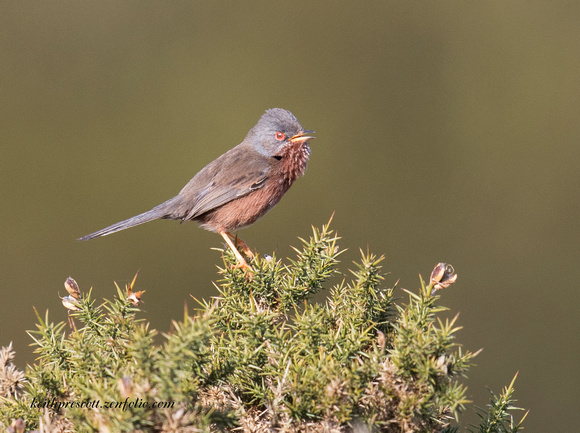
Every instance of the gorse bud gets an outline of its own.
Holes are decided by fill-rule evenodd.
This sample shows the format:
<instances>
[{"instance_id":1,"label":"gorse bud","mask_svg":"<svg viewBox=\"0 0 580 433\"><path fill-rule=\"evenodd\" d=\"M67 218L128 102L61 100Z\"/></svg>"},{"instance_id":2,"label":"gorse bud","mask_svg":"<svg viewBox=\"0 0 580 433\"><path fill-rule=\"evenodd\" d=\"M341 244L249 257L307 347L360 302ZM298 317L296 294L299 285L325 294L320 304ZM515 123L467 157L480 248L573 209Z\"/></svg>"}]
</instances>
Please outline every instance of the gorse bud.
<instances>
[{"instance_id":1,"label":"gorse bud","mask_svg":"<svg viewBox=\"0 0 580 433\"><path fill-rule=\"evenodd\" d=\"M81 299L81 294L77 283L73 278L69 276L65 281L64 286L67 291L73 298L78 300Z\"/></svg>"},{"instance_id":2,"label":"gorse bud","mask_svg":"<svg viewBox=\"0 0 580 433\"><path fill-rule=\"evenodd\" d=\"M453 266L449 264L444 263L440 263L436 265L431 274L430 280L430 284L433 288L431 293L448 287L456 281L458 276L455 272Z\"/></svg>"},{"instance_id":3,"label":"gorse bud","mask_svg":"<svg viewBox=\"0 0 580 433\"><path fill-rule=\"evenodd\" d=\"M77 299L71 296L66 296L61 298L63 306L69 310L72 311L79 311L81 310L77 303Z\"/></svg>"}]
</instances>

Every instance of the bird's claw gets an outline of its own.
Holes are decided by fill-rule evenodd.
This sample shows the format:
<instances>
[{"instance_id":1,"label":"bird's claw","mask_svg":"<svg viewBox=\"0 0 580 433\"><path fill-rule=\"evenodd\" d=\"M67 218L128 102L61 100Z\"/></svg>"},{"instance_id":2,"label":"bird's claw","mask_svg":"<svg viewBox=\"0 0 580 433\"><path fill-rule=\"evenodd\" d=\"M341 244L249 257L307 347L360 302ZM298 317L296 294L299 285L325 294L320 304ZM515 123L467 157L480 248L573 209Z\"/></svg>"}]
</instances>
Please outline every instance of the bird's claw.
<instances>
[{"instance_id":1,"label":"bird's claw","mask_svg":"<svg viewBox=\"0 0 580 433\"><path fill-rule=\"evenodd\" d=\"M247 244L240 238L236 238L236 246L242 250L243 254L251 260L253 260L255 256L255 255L251 250Z\"/></svg>"},{"instance_id":2,"label":"bird's claw","mask_svg":"<svg viewBox=\"0 0 580 433\"><path fill-rule=\"evenodd\" d=\"M232 267L235 269L241 269L245 271L249 271L253 269L251 267L245 260L243 261L239 261Z\"/></svg>"},{"instance_id":3,"label":"bird's claw","mask_svg":"<svg viewBox=\"0 0 580 433\"><path fill-rule=\"evenodd\" d=\"M238 261L235 266L234 264L232 267L234 269L241 269L245 274L246 280L249 280L253 278L254 274L251 266L244 260L242 261Z\"/></svg>"}]
</instances>

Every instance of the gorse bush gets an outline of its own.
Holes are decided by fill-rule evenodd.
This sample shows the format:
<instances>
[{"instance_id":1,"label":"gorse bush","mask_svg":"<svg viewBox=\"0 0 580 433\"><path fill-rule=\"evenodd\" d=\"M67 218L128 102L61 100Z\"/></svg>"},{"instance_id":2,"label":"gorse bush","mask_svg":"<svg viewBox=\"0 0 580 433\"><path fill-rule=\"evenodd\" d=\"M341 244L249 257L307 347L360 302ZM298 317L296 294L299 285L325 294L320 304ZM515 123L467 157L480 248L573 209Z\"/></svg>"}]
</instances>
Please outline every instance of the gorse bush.
<instances>
[{"instance_id":1,"label":"gorse bush","mask_svg":"<svg viewBox=\"0 0 580 433\"><path fill-rule=\"evenodd\" d=\"M216 299L200 302L196 315L185 314L158 345L155 331L138 315L141 292L134 292L135 280L112 299L98 305L89 290L83 297L71 278L65 284L70 295L62 303L71 310L69 323L51 323L47 314L38 317L37 329L30 332L37 355L36 362L22 373L11 364L14 355L9 346L0 353L0 425L13 431L84 432L310 431L443 432L459 431L458 418L468 403L462 381L476 353L462 350L455 340L457 318L443 321L437 315L446 308L438 306L438 290L448 287L457 279L452 267L441 263L435 268L428 283L421 281L418 292L408 292L408 300L400 305L394 304L393 289L385 287L381 268L382 257L363 252L350 281L344 280L329 290L325 304L309 301L338 270L338 239L327 225L303 242L294 259L285 264L274 257L254 259L251 273L235 268L235 256L226 250ZM499 396L494 396L488 410L480 410L481 425L472 427L480 432L516 432L522 427L511 419L513 383Z\"/></svg>"}]
</instances>

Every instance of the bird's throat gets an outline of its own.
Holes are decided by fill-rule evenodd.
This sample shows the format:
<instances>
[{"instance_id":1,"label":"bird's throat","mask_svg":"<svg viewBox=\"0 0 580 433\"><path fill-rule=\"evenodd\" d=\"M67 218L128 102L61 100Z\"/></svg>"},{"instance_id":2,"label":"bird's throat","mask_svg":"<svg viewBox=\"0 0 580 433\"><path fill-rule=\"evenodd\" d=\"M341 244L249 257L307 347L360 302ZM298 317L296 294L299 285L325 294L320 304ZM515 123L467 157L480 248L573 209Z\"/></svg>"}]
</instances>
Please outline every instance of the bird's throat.
<instances>
[{"instance_id":1,"label":"bird's throat","mask_svg":"<svg viewBox=\"0 0 580 433\"><path fill-rule=\"evenodd\" d=\"M281 171L284 177L284 180L291 185L299 176L303 175L307 167L308 161L311 151L309 145L305 142L298 142L291 144L285 148L280 162L281 166Z\"/></svg>"}]
</instances>

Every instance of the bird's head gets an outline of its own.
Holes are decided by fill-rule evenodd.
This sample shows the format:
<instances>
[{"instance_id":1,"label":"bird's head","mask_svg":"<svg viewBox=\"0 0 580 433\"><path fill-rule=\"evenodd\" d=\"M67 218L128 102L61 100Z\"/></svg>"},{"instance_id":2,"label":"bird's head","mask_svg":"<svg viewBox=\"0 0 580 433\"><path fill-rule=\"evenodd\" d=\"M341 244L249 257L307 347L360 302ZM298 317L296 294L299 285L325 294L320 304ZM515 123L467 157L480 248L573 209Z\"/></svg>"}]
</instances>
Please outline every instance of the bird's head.
<instances>
[{"instance_id":1,"label":"bird's head","mask_svg":"<svg viewBox=\"0 0 580 433\"><path fill-rule=\"evenodd\" d=\"M279 108L274 108L266 111L255 126L251 129L245 139L255 150L264 155L269 157L273 157L281 154L285 146L300 143L305 143L314 137L306 135L315 131L305 130L297 119L290 111Z\"/></svg>"}]
</instances>

